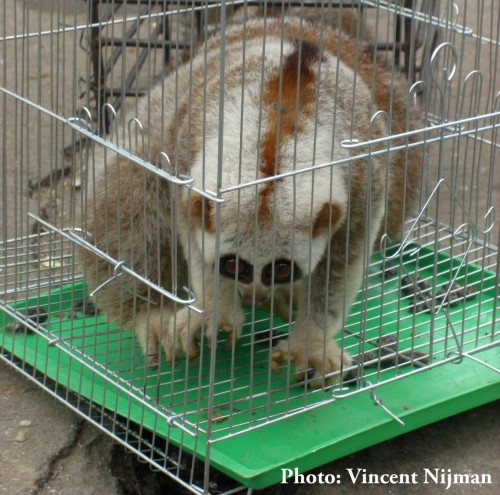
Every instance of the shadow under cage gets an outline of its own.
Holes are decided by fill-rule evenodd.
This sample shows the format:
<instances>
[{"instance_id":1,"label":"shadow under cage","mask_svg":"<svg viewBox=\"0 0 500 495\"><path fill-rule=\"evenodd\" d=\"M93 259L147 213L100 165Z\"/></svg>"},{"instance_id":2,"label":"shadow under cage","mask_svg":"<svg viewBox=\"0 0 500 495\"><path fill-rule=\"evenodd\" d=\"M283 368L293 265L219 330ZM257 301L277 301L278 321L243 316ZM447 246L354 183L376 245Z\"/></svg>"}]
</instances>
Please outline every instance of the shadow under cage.
<instances>
[{"instance_id":1,"label":"shadow under cage","mask_svg":"<svg viewBox=\"0 0 500 495\"><path fill-rule=\"evenodd\" d=\"M302 472L391 437L500 397L498 331L498 176L499 83L498 3L484 1L477 10L461 2L430 1L412 2L171 2L167 1L95 2L50 9L34 23L27 14L20 26L3 24L2 51L15 70L2 72L2 104L16 130L13 144L3 133L0 356L84 417L193 493L220 491L252 490L276 484L292 463ZM35 53L49 49L55 53L49 67L29 65Z\"/></svg>"}]
</instances>

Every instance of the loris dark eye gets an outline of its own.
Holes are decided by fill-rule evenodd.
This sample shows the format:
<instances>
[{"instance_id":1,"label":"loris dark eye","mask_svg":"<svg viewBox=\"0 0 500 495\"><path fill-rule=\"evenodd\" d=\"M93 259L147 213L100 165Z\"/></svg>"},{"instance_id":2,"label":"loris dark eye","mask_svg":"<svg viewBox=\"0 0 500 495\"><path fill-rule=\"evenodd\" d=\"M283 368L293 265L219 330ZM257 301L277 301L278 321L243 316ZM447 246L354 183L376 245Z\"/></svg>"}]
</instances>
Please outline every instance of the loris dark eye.
<instances>
[{"instance_id":1,"label":"loris dark eye","mask_svg":"<svg viewBox=\"0 0 500 495\"><path fill-rule=\"evenodd\" d=\"M274 275L275 281L288 281L291 279L292 267L291 263L287 261L277 261L274 266Z\"/></svg>"},{"instance_id":2,"label":"loris dark eye","mask_svg":"<svg viewBox=\"0 0 500 495\"><path fill-rule=\"evenodd\" d=\"M263 284L267 286L271 286L273 282L279 284L289 283L293 280L300 278L301 272L297 266L289 260L284 259L280 259L265 266L262 272L261 279Z\"/></svg>"},{"instance_id":3,"label":"loris dark eye","mask_svg":"<svg viewBox=\"0 0 500 495\"><path fill-rule=\"evenodd\" d=\"M253 280L253 266L247 262L239 258L234 255L229 255L220 259L220 274L226 277L233 279L237 279L238 282L245 283L251 283Z\"/></svg>"}]
</instances>

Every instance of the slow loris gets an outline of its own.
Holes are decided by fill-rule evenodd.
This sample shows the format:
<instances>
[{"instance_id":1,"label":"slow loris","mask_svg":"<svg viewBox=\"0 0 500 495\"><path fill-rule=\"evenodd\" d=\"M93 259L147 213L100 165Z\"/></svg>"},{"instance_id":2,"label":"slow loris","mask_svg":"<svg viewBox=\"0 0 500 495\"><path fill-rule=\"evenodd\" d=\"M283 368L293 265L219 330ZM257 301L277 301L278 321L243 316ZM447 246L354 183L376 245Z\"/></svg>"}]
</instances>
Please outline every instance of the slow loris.
<instances>
[{"instance_id":1,"label":"slow loris","mask_svg":"<svg viewBox=\"0 0 500 495\"><path fill-rule=\"evenodd\" d=\"M420 125L420 114L409 100L407 81L376 60L356 42L329 28L293 18L254 20L228 27L222 38L216 34L200 47L190 61L162 81L139 103L136 116L144 128L142 156L154 164L162 152L168 155L172 176L193 178L188 186L177 185L110 151L97 151L86 225L97 247L146 279L174 293L180 293L179 274L184 266L200 312L174 303L127 273L98 293L98 304L113 322L134 330L150 365L158 362L160 343L169 362L176 360L180 350L193 359L200 334L210 343L221 328L238 338L244 321L243 305L262 305L295 322L293 332L273 349L271 361L294 360L297 379L306 376L311 387L334 383L351 361L335 340L362 280L364 265L383 234L394 240L400 235L404 219L417 206L422 175L422 153L419 147L406 147L412 138L394 139L389 145L400 149L386 153L388 142L362 146L354 152L345 143L401 134ZM113 265L81 249L89 289L97 287L113 276Z\"/></svg>"}]
</instances>

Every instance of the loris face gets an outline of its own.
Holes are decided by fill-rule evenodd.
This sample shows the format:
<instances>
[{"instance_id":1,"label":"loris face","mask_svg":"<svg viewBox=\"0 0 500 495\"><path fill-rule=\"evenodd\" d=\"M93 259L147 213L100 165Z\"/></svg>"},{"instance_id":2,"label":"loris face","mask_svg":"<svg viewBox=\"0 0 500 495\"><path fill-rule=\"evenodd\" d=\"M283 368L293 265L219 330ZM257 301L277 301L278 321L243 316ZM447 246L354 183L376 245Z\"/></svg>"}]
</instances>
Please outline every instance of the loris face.
<instances>
[{"instance_id":1,"label":"loris face","mask_svg":"<svg viewBox=\"0 0 500 495\"><path fill-rule=\"evenodd\" d=\"M221 237L221 255L219 263L219 272L221 276L234 281L237 285L241 297L244 304L250 305L254 303L258 305L266 304L271 298L275 286L284 286L298 281L312 272L325 251L326 245L326 237L314 240L305 232L288 227L287 232L277 228L274 233L265 228L256 227L254 231L248 223L245 227L246 232L237 232L231 228L231 232L222 232Z\"/></svg>"},{"instance_id":2,"label":"loris face","mask_svg":"<svg viewBox=\"0 0 500 495\"><path fill-rule=\"evenodd\" d=\"M287 207L293 204L286 187L278 187L272 199L266 198L267 206L262 206L262 194L250 191L238 195L237 199L229 197L221 206L221 213L219 257L216 256L215 204L191 193L192 239L202 253L205 265L214 267L224 279L233 281L236 285L243 303L247 305L264 305L270 301L275 288L297 282L309 276L315 269L327 250L330 238L342 215L342 208L337 204L331 205L326 203L320 208L311 208L310 202L301 209Z\"/></svg>"},{"instance_id":3,"label":"loris face","mask_svg":"<svg viewBox=\"0 0 500 495\"><path fill-rule=\"evenodd\" d=\"M219 269L222 276L235 281L238 286L238 290L244 304L251 305L255 300L255 304L260 305L266 304L271 299L273 284L283 284L287 285L300 279L303 273L293 260L285 259L280 259L271 261L260 270L260 266L256 267L234 254L230 254L221 258Z\"/></svg>"}]
</instances>

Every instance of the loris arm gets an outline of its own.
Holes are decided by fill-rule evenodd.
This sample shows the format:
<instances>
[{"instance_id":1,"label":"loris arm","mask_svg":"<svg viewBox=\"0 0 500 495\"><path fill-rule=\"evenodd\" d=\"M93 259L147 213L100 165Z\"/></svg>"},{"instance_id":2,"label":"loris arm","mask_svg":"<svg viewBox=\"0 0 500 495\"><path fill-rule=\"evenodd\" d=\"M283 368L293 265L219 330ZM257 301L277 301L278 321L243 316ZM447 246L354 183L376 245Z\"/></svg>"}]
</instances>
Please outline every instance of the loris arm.
<instances>
[{"instance_id":1,"label":"loris arm","mask_svg":"<svg viewBox=\"0 0 500 495\"><path fill-rule=\"evenodd\" d=\"M351 264L347 273L344 266L331 266L329 276L323 262L308 280L304 280L302 285L296 323L293 331L287 340L279 342L272 354L273 359L278 361L289 360L294 362L296 371L294 375L295 379L300 380L307 378L309 387L316 388L326 385L333 385L340 381L342 371L351 364L351 359L347 352L339 348L334 338L342 328L345 317L356 295L362 276L363 260L356 260L356 264Z\"/></svg>"},{"instance_id":2,"label":"loris arm","mask_svg":"<svg viewBox=\"0 0 500 495\"><path fill-rule=\"evenodd\" d=\"M202 310L201 314L186 307L182 308L172 316L171 333L168 337L168 342L164 343L165 348L173 346L177 351L181 351L187 356L194 358L197 354L195 342L203 331L209 346L213 344L217 336L217 332L221 329L228 333L228 342L233 342L240 336L244 320L244 316L239 295L235 290L234 282L222 278L220 279L217 303L214 296L214 270L212 266L203 265L201 254L191 253L192 288L198 297L198 304ZM214 328L214 309L217 309L217 320Z\"/></svg>"}]
</instances>

